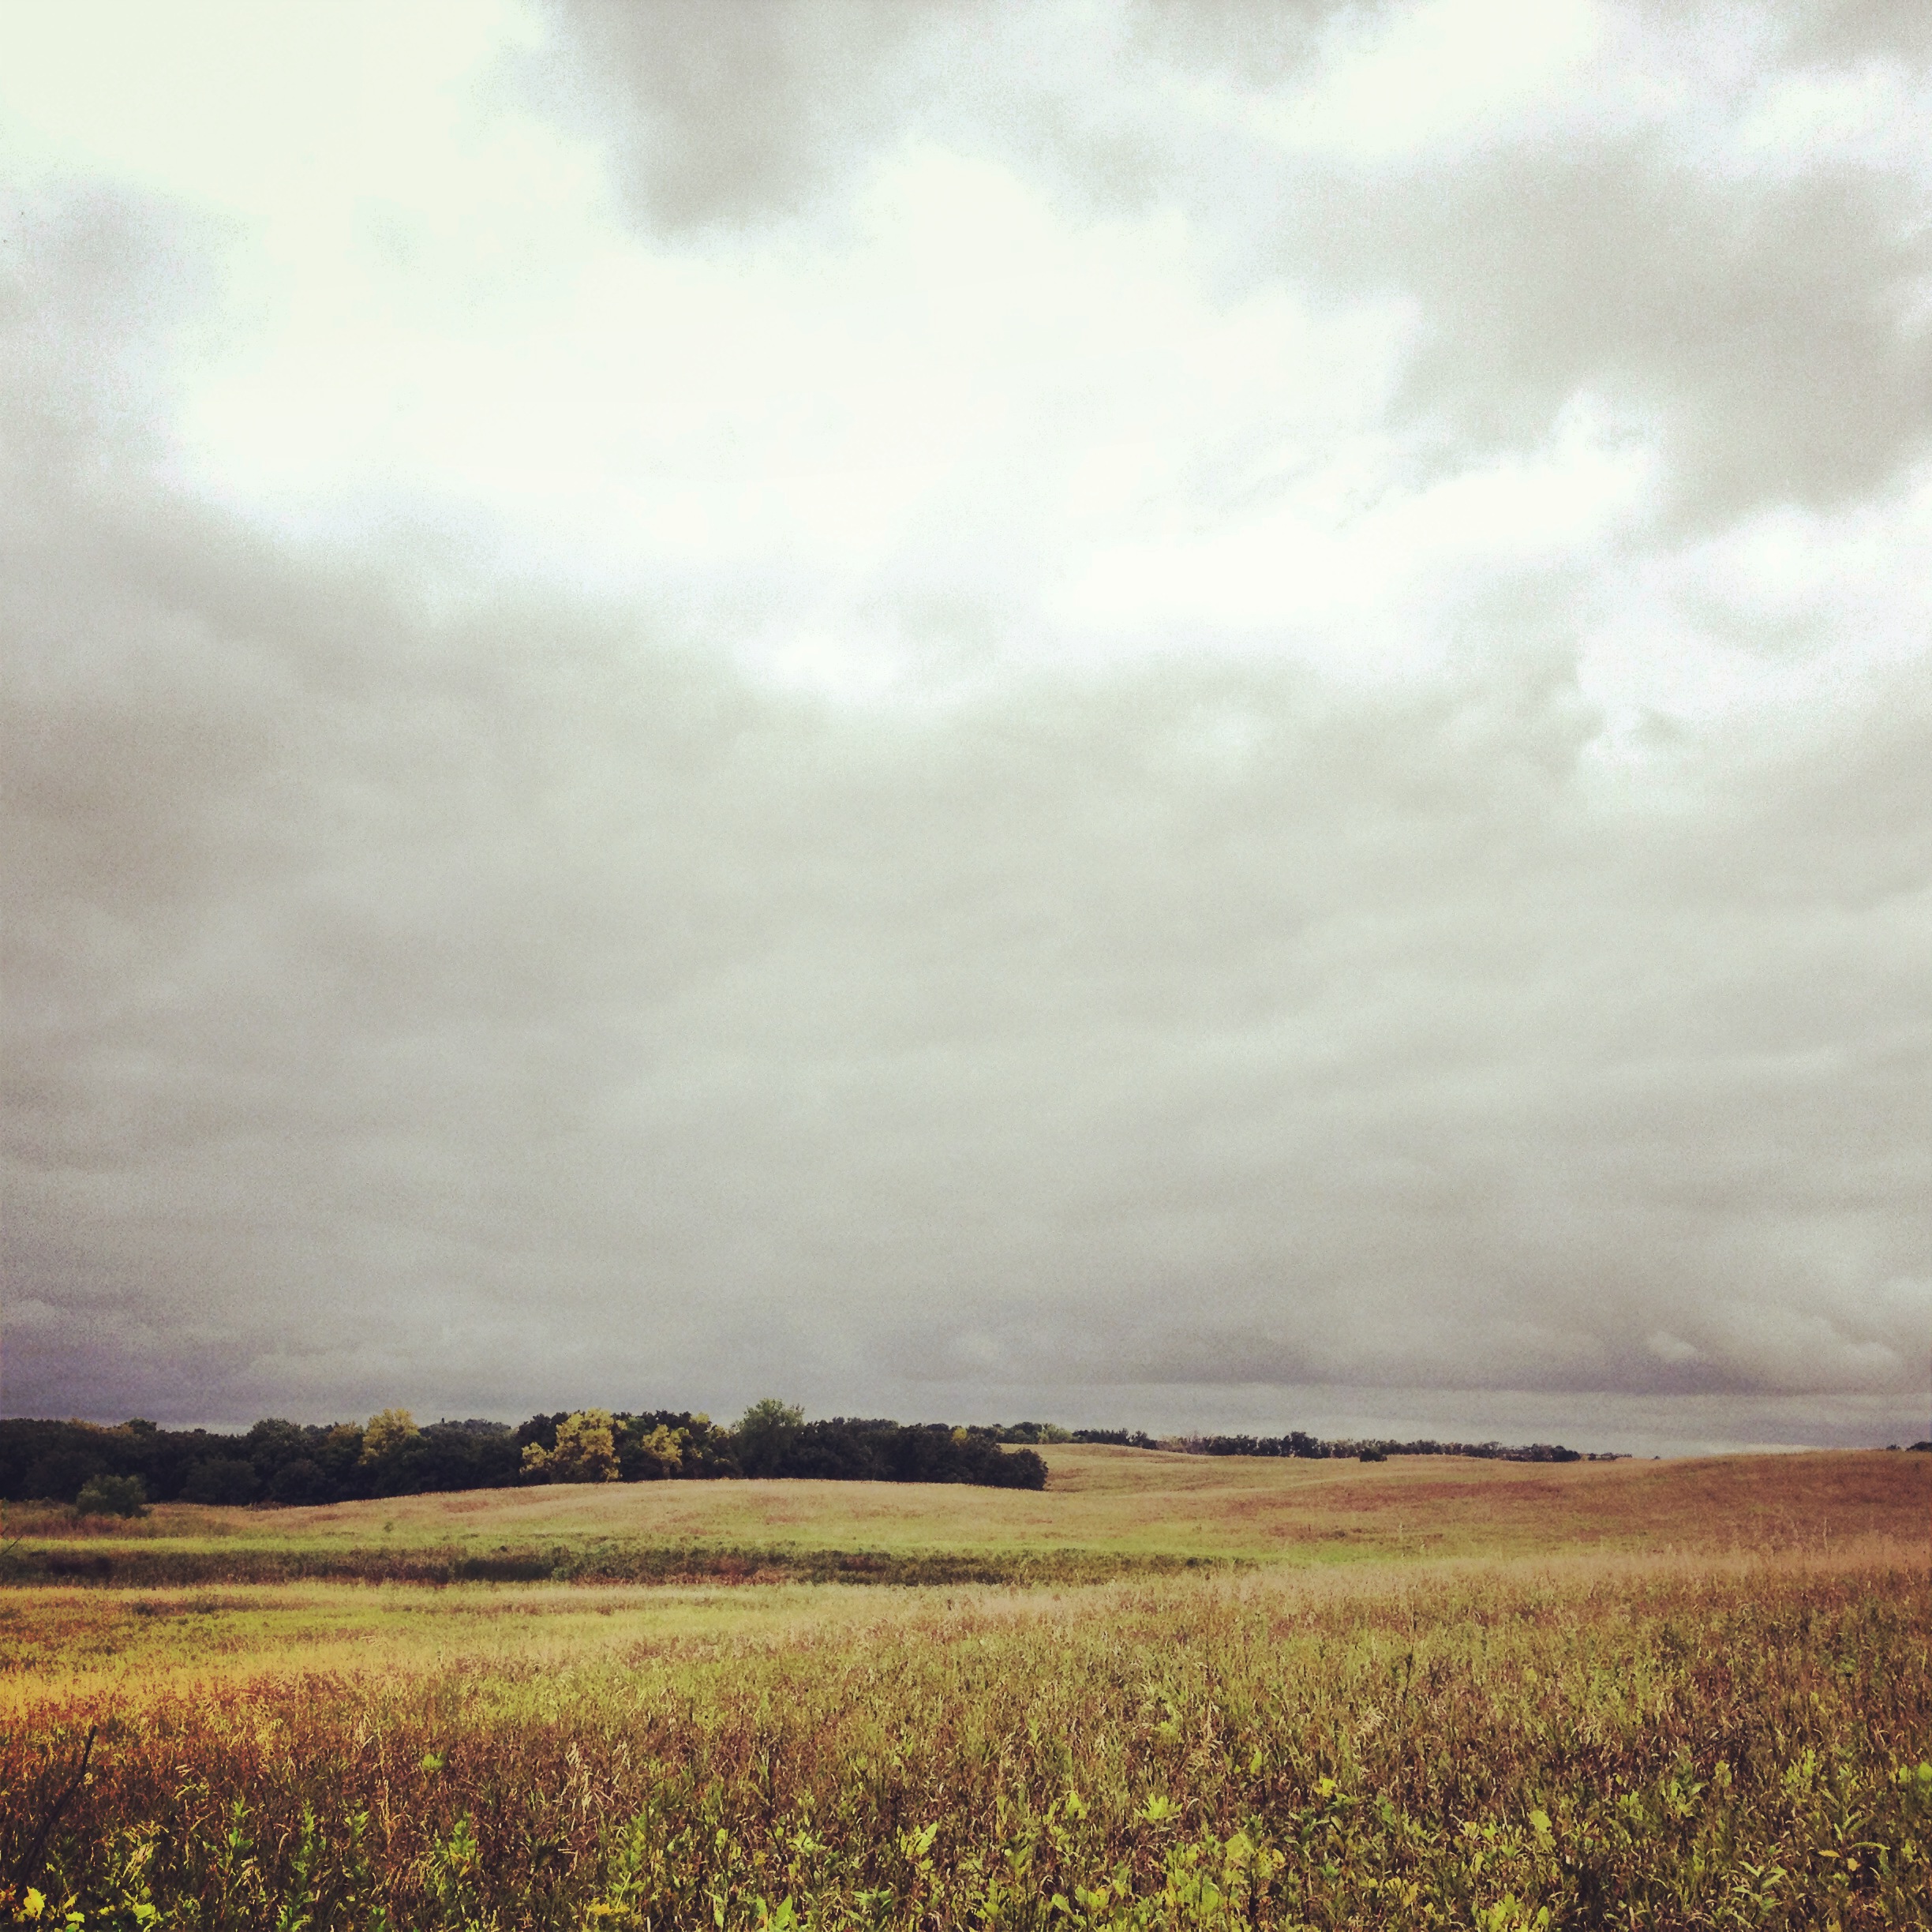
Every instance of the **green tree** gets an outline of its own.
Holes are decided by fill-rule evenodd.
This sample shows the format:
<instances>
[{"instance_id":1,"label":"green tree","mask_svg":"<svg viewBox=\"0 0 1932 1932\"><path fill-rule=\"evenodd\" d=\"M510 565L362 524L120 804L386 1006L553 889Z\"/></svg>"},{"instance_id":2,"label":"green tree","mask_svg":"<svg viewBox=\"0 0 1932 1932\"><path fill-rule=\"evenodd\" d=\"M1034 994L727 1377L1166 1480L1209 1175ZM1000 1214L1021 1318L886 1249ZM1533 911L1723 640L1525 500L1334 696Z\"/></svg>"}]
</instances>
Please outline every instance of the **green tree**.
<instances>
[{"instance_id":1,"label":"green tree","mask_svg":"<svg viewBox=\"0 0 1932 1932\"><path fill-rule=\"evenodd\" d=\"M741 1417L733 1432L734 1445L741 1466L747 1477L775 1476L781 1473L783 1465L804 1422L802 1408L768 1397L754 1403Z\"/></svg>"},{"instance_id":2,"label":"green tree","mask_svg":"<svg viewBox=\"0 0 1932 1932\"><path fill-rule=\"evenodd\" d=\"M557 1425L556 1447L546 1451L541 1444L530 1443L522 1452L522 1468L527 1477L554 1482L589 1482L619 1480L620 1473L616 1446L613 1418L609 1412L594 1409L574 1413Z\"/></svg>"},{"instance_id":3,"label":"green tree","mask_svg":"<svg viewBox=\"0 0 1932 1932\"><path fill-rule=\"evenodd\" d=\"M188 1468L182 1489L182 1500L199 1504L218 1507L243 1507L254 1501L259 1487L253 1465L244 1458L215 1455L197 1461Z\"/></svg>"}]
</instances>

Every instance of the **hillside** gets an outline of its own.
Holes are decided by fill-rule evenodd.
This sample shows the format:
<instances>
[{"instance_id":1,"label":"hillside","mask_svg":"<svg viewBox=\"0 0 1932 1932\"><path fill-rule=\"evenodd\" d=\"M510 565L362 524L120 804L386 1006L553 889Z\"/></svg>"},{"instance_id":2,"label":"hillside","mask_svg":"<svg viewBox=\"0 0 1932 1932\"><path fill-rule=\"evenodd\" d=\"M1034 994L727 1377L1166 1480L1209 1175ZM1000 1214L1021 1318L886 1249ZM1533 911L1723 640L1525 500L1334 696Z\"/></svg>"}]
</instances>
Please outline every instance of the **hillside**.
<instances>
[{"instance_id":1,"label":"hillside","mask_svg":"<svg viewBox=\"0 0 1932 1932\"><path fill-rule=\"evenodd\" d=\"M1400 1457L1380 1464L1196 1456L1098 1447L1060 1446L1049 1449L1050 1484L1043 1492L808 1481L576 1485L413 1496L307 1509L219 1510L170 1504L125 1526L13 1507L10 1572L17 1581L64 1578L157 1583L345 1575L526 1580L572 1574L608 1580L809 1574L884 1581L1097 1580L1125 1567L1208 1561L1312 1565L1365 1559L1601 1551L1768 1553L1924 1534L1932 1462L1900 1454L1853 1451L1556 1466ZM826 1567L826 1553L865 1560Z\"/></svg>"}]
</instances>

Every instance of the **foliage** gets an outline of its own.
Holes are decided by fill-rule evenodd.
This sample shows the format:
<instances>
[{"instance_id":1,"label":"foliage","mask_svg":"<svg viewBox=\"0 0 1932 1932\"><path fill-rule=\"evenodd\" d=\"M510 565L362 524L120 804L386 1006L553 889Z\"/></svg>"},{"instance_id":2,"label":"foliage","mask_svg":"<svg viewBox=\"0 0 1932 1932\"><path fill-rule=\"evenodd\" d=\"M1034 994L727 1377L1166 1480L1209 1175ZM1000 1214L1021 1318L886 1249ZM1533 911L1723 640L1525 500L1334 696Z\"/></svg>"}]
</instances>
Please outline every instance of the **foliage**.
<instances>
[{"instance_id":1,"label":"foliage","mask_svg":"<svg viewBox=\"0 0 1932 1932\"><path fill-rule=\"evenodd\" d=\"M769 1396L752 1404L741 1417L733 1432L739 1464L748 1477L776 1477L782 1473L805 1421L802 1410Z\"/></svg>"},{"instance_id":2,"label":"foliage","mask_svg":"<svg viewBox=\"0 0 1932 1932\"><path fill-rule=\"evenodd\" d=\"M247 1458L230 1455L215 1455L203 1458L191 1466L181 1486L181 1499L189 1503L216 1506L243 1506L254 1500L258 1491L258 1480L253 1463Z\"/></svg>"},{"instance_id":3,"label":"foliage","mask_svg":"<svg viewBox=\"0 0 1932 1932\"><path fill-rule=\"evenodd\" d=\"M573 1412L535 1416L517 1428L489 1421L439 1421L419 1428L406 1410L389 1409L365 1425L348 1422L320 1426L267 1417L240 1436L162 1429L144 1420L109 1428L77 1421L0 1419L0 1500L73 1502L86 1483L101 1475L140 1478L149 1500L230 1507L260 1502L296 1507L414 1494L509 1487L522 1481L608 1480L601 1447L567 1451L567 1476L555 1473L549 1463ZM972 1436L973 1447L956 1455L940 1445L960 1433L938 1425L919 1425L901 1442L889 1440L898 1424L850 1422L805 1424L794 1437L783 1422L756 1439L767 1449L809 1442L811 1468L781 1453L773 1473L839 1474L874 1480L985 1482L1003 1487L1040 1487L1045 1470L1028 1451L1003 1457L988 1436ZM617 1475L623 1481L706 1479L743 1475L739 1436L699 1413L581 1411L605 1421L575 1427L608 1428Z\"/></svg>"},{"instance_id":4,"label":"foliage","mask_svg":"<svg viewBox=\"0 0 1932 1932\"><path fill-rule=\"evenodd\" d=\"M768 1642L642 1643L560 1664L464 1659L367 1673L215 1676L193 1689L24 1686L0 1746L0 1871L10 1871L99 1724L92 1772L51 1835L35 1884L43 1923L112 1926L597 1926L1060 1928L1701 1926L1773 1928L1924 1926L1932 1842L1932 1594L1908 1571L1786 1564L1702 1571L1600 1565L1579 1572L1436 1571L1341 1596L1271 1580L1140 1582L1060 1597L988 1595Z\"/></svg>"},{"instance_id":5,"label":"foliage","mask_svg":"<svg viewBox=\"0 0 1932 1932\"><path fill-rule=\"evenodd\" d=\"M75 1507L80 1515L131 1518L147 1515L148 1505L144 1486L140 1477L104 1475L92 1476L77 1493Z\"/></svg>"},{"instance_id":6,"label":"foliage","mask_svg":"<svg viewBox=\"0 0 1932 1932\"><path fill-rule=\"evenodd\" d=\"M904 1482L966 1483L991 1487L1036 1489L1045 1488L1046 1464L1032 1448L1005 1451L983 1433L938 1425L904 1426L889 1421L839 1417L807 1424L796 1410L772 1402L758 1405L752 1435L747 1440L745 1421L736 1431L740 1461L747 1472L787 1477Z\"/></svg>"},{"instance_id":7,"label":"foliage","mask_svg":"<svg viewBox=\"0 0 1932 1932\"><path fill-rule=\"evenodd\" d=\"M365 1464L378 1464L405 1454L421 1440L421 1433L407 1409L391 1407L373 1417L363 1432L360 1460Z\"/></svg>"},{"instance_id":8,"label":"foliage","mask_svg":"<svg viewBox=\"0 0 1932 1932\"><path fill-rule=\"evenodd\" d=\"M660 1480L680 1477L683 1472L686 1451L690 1440L685 1432L658 1423L646 1431L638 1426L627 1430L620 1455L620 1471L625 1480Z\"/></svg>"},{"instance_id":9,"label":"foliage","mask_svg":"<svg viewBox=\"0 0 1932 1932\"><path fill-rule=\"evenodd\" d=\"M521 1465L526 1479L554 1482L589 1482L619 1480L620 1474L612 1417L608 1411L592 1409L569 1414L558 1425L553 1445L547 1449L536 1442L525 1446Z\"/></svg>"}]
</instances>

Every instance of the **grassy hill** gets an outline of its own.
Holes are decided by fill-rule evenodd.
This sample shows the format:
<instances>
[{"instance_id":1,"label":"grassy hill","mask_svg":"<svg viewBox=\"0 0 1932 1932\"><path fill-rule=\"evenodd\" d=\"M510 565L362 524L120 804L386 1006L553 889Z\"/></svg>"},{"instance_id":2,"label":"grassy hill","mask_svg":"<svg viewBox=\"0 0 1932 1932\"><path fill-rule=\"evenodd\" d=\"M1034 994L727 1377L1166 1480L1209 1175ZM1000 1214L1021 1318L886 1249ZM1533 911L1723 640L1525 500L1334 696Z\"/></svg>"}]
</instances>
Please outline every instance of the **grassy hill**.
<instances>
[{"instance_id":1,"label":"grassy hill","mask_svg":"<svg viewBox=\"0 0 1932 1932\"><path fill-rule=\"evenodd\" d=\"M218 1510L168 1504L125 1525L13 1506L7 1562L14 1580L208 1582L335 1576L403 1580L660 1580L705 1576L810 1575L850 1581L1099 1580L1127 1569L1208 1562L1290 1564L1588 1550L1768 1552L1917 1534L1925 1525L1932 1465L1903 1454L1843 1452L1616 1463L1516 1464L1441 1458L1398 1458L1384 1463L1205 1457L1091 1446L1048 1449L1050 1481L1044 1492L804 1481L575 1485L411 1496L309 1509Z\"/></svg>"}]
</instances>

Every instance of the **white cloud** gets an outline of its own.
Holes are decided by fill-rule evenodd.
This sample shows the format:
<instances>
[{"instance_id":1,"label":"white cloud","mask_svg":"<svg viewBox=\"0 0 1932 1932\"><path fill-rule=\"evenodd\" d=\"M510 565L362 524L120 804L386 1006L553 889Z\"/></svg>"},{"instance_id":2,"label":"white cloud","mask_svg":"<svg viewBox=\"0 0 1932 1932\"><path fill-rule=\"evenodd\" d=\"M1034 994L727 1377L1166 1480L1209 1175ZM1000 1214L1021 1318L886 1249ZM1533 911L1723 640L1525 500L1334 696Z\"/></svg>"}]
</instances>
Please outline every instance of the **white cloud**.
<instances>
[{"instance_id":1,"label":"white cloud","mask_svg":"<svg viewBox=\"0 0 1932 1932\"><path fill-rule=\"evenodd\" d=\"M1606 36L1604 9L1589 0L1421 0L1421 4L1385 10L1336 9L1324 39L1320 71L1308 84L1286 98L1273 95L1245 105L1246 125L1287 148L1381 162L1433 150L1465 148L1548 120L1552 101L1573 100L1580 83L1586 85Z\"/></svg>"}]
</instances>

